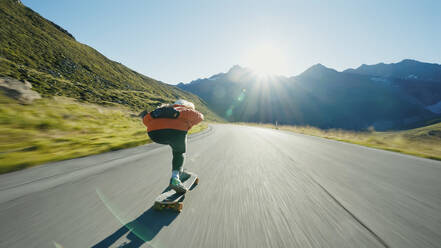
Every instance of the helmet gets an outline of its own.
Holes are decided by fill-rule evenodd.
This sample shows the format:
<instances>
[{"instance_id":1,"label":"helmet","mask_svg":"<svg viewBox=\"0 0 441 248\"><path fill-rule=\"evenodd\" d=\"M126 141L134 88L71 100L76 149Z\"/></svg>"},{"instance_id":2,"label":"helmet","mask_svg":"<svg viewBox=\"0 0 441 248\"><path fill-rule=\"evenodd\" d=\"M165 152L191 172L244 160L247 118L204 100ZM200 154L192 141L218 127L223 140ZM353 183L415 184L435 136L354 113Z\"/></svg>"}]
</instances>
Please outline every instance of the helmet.
<instances>
[{"instance_id":1,"label":"helmet","mask_svg":"<svg viewBox=\"0 0 441 248\"><path fill-rule=\"evenodd\" d=\"M195 109L195 107L193 103L185 100L183 99L177 99L179 100L175 101L174 105L181 105L185 106L189 108Z\"/></svg>"}]
</instances>

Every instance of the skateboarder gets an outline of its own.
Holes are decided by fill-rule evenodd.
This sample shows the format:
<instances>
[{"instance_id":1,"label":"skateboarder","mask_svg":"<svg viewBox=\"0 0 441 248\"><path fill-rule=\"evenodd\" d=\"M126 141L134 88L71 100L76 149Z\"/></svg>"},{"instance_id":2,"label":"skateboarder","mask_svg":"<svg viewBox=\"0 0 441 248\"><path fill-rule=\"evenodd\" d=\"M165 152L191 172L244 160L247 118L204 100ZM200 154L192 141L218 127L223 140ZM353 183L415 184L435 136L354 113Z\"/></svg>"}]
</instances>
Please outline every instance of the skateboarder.
<instances>
[{"instance_id":1,"label":"skateboarder","mask_svg":"<svg viewBox=\"0 0 441 248\"><path fill-rule=\"evenodd\" d=\"M143 117L143 122L147 129L148 134L152 141L160 144L171 145L173 157L172 164L172 176L170 180L170 187L179 193L186 193L188 189L183 184L180 179L180 175L183 171L184 155L186 151L186 147L187 131L193 126L199 123L204 119L203 114L195 110L194 104L185 100L179 99L173 104L164 105L149 113Z\"/></svg>"}]
</instances>

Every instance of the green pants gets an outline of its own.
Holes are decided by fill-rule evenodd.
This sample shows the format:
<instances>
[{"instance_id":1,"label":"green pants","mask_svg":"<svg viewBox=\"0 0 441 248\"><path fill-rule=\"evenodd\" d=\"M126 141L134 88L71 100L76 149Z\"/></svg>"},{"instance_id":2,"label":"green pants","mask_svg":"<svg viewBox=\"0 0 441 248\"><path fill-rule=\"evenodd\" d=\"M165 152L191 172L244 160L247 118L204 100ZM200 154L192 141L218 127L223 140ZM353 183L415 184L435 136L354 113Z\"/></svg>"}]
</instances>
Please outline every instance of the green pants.
<instances>
[{"instance_id":1,"label":"green pants","mask_svg":"<svg viewBox=\"0 0 441 248\"><path fill-rule=\"evenodd\" d=\"M186 151L187 131L176 130L172 129L163 129L161 130L157 130L148 132L149 138L156 143L170 145L172 149L173 158L172 163L172 170L176 170L181 171L183 167L184 159L184 155L183 155Z\"/></svg>"}]
</instances>

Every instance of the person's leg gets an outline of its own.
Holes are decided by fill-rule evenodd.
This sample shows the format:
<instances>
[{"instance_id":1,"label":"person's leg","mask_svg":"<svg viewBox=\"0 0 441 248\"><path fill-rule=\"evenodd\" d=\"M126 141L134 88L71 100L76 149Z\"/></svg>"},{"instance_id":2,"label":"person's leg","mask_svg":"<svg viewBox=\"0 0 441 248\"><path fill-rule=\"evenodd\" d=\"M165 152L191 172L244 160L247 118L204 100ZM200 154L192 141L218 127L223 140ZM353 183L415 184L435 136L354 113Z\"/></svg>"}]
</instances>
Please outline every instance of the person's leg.
<instances>
[{"instance_id":1,"label":"person's leg","mask_svg":"<svg viewBox=\"0 0 441 248\"><path fill-rule=\"evenodd\" d=\"M172 163L172 177L170 183L171 188L180 193L184 193L188 190L182 182L180 178L180 175L183 170L184 158L184 154L186 150L186 132L182 131L175 130L170 141L170 145L172 149L173 158Z\"/></svg>"},{"instance_id":2,"label":"person's leg","mask_svg":"<svg viewBox=\"0 0 441 248\"><path fill-rule=\"evenodd\" d=\"M181 152L174 151L172 152L173 154L172 167L172 171L177 171L182 172L183 168L184 160L184 154Z\"/></svg>"},{"instance_id":3,"label":"person's leg","mask_svg":"<svg viewBox=\"0 0 441 248\"><path fill-rule=\"evenodd\" d=\"M165 130L157 130L149 132L148 131L148 135L153 142L166 145L169 145L170 143L169 141L170 135L167 129L163 129Z\"/></svg>"},{"instance_id":4,"label":"person's leg","mask_svg":"<svg viewBox=\"0 0 441 248\"><path fill-rule=\"evenodd\" d=\"M184 158L184 154L186 150L186 131L175 130L169 129L160 130L149 132L149 135L152 140L157 143L170 145L172 149L173 158L172 163L172 176L170 182L170 187L176 191L176 192L183 193L187 191L186 187L183 185L179 177L183 169Z\"/></svg>"},{"instance_id":5,"label":"person's leg","mask_svg":"<svg viewBox=\"0 0 441 248\"><path fill-rule=\"evenodd\" d=\"M184 154L186 151L186 147L187 133L184 131L175 130L173 137L171 140L170 145L172 148L173 159L172 162L172 172L174 176L179 173L183 171L184 159Z\"/></svg>"},{"instance_id":6,"label":"person's leg","mask_svg":"<svg viewBox=\"0 0 441 248\"><path fill-rule=\"evenodd\" d=\"M171 146L172 150L173 157L172 164L172 171L182 171L183 167L184 159L184 154L186 151L186 144L187 132L178 130L166 129L159 130L148 132L149 136L154 142L162 144L167 144Z\"/></svg>"}]
</instances>

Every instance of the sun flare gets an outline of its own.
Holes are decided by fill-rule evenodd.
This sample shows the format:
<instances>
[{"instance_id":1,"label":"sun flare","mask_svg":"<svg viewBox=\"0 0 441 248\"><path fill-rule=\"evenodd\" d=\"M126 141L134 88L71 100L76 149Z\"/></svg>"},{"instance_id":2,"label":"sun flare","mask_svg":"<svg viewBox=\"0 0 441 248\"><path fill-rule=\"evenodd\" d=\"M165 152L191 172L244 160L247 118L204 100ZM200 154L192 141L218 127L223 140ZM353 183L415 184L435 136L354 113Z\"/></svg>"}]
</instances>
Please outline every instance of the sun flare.
<instances>
[{"instance_id":1,"label":"sun flare","mask_svg":"<svg viewBox=\"0 0 441 248\"><path fill-rule=\"evenodd\" d=\"M253 70L257 74L260 76L265 76L277 74L281 74L281 71L286 61L284 53L275 45L266 43L267 44L261 44L254 47L250 49L248 53L246 54L245 65Z\"/></svg>"}]
</instances>

